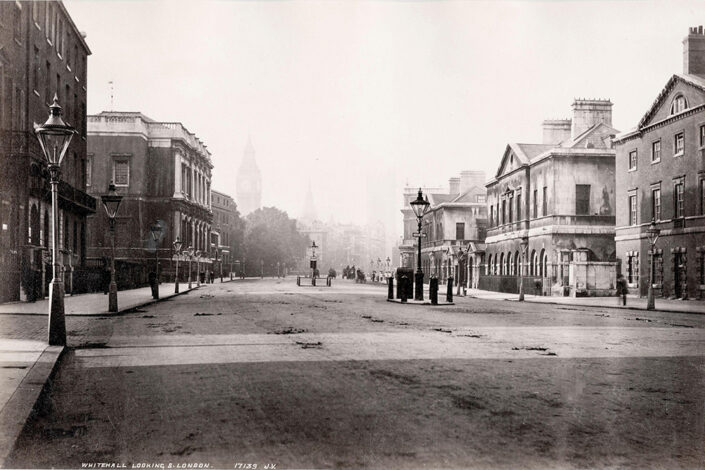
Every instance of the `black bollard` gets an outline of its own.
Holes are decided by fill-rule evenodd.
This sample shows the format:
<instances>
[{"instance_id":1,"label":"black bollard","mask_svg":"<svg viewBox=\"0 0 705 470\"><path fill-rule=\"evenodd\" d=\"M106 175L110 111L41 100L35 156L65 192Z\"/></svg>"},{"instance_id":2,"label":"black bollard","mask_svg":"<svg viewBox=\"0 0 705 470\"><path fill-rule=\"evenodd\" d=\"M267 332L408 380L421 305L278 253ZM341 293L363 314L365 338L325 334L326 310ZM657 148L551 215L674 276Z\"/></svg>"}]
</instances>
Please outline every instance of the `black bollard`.
<instances>
[{"instance_id":1,"label":"black bollard","mask_svg":"<svg viewBox=\"0 0 705 470\"><path fill-rule=\"evenodd\" d=\"M312 277L312 286L316 286L316 278L314 277Z\"/></svg>"},{"instance_id":2,"label":"black bollard","mask_svg":"<svg viewBox=\"0 0 705 470\"><path fill-rule=\"evenodd\" d=\"M434 277L432 277L429 281L429 292L430 300L432 305L438 305L438 288L439 290L438 282L438 278Z\"/></svg>"},{"instance_id":3,"label":"black bollard","mask_svg":"<svg viewBox=\"0 0 705 470\"><path fill-rule=\"evenodd\" d=\"M394 298L394 282L393 277L390 276L388 279L388 300L393 300Z\"/></svg>"},{"instance_id":4,"label":"black bollard","mask_svg":"<svg viewBox=\"0 0 705 470\"><path fill-rule=\"evenodd\" d=\"M405 275L403 275L400 280L400 284L403 286L401 290L401 302L406 304L407 300L407 284L409 281L408 277Z\"/></svg>"},{"instance_id":5,"label":"black bollard","mask_svg":"<svg viewBox=\"0 0 705 470\"><path fill-rule=\"evenodd\" d=\"M300 283L300 276L297 276L297 280L296 283L297 281L297 286L298 286L302 285Z\"/></svg>"},{"instance_id":6,"label":"black bollard","mask_svg":"<svg viewBox=\"0 0 705 470\"><path fill-rule=\"evenodd\" d=\"M453 278L449 276L447 283L447 289L446 300L449 304L453 302Z\"/></svg>"}]
</instances>

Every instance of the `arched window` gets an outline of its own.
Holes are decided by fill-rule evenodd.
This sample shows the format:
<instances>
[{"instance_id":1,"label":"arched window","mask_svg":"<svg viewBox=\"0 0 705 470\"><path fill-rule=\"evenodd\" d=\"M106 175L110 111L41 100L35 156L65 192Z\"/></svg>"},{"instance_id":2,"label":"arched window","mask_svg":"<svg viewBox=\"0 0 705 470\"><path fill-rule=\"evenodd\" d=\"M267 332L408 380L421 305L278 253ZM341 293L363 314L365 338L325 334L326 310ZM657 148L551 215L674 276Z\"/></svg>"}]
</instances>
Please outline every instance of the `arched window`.
<instances>
[{"instance_id":1,"label":"arched window","mask_svg":"<svg viewBox=\"0 0 705 470\"><path fill-rule=\"evenodd\" d=\"M535 250L533 250L532 249L530 261L531 259L530 266L530 276L534 276L537 274L537 270L536 261L537 255Z\"/></svg>"},{"instance_id":2,"label":"arched window","mask_svg":"<svg viewBox=\"0 0 705 470\"><path fill-rule=\"evenodd\" d=\"M488 255L488 259L487 263L485 267L485 274L488 275L492 275L492 254Z\"/></svg>"},{"instance_id":3,"label":"arched window","mask_svg":"<svg viewBox=\"0 0 705 470\"><path fill-rule=\"evenodd\" d=\"M521 261L519 257L519 252L515 250L514 259L514 275L516 276L520 275L521 263Z\"/></svg>"},{"instance_id":4,"label":"arched window","mask_svg":"<svg viewBox=\"0 0 705 470\"><path fill-rule=\"evenodd\" d=\"M680 94L673 98L671 106L670 114L676 114L681 112L687 109L687 102L685 98L682 94Z\"/></svg>"},{"instance_id":5,"label":"arched window","mask_svg":"<svg viewBox=\"0 0 705 470\"><path fill-rule=\"evenodd\" d=\"M511 257L512 257L511 253L507 253L505 260L505 275L511 275Z\"/></svg>"},{"instance_id":6,"label":"arched window","mask_svg":"<svg viewBox=\"0 0 705 470\"><path fill-rule=\"evenodd\" d=\"M504 269L504 253L501 253L500 256L499 268L500 270L499 275L503 275L505 274Z\"/></svg>"},{"instance_id":7,"label":"arched window","mask_svg":"<svg viewBox=\"0 0 705 470\"><path fill-rule=\"evenodd\" d=\"M542 248L540 256L538 260L539 264L539 276L541 277L545 277L546 273L545 268L545 259L546 257L544 248L543 250Z\"/></svg>"}]
</instances>

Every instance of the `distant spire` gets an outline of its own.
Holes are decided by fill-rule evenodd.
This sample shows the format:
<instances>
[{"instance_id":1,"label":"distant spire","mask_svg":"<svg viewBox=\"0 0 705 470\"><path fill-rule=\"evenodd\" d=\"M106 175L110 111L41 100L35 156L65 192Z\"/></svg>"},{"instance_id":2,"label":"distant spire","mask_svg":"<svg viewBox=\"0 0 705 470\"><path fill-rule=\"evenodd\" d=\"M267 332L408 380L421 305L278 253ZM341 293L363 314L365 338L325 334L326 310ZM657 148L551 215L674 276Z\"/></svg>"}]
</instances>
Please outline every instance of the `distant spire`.
<instances>
[{"instance_id":1,"label":"distant spire","mask_svg":"<svg viewBox=\"0 0 705 470\"><path fill-rule=\"evenodd\" d=\"M305 198L304 208L302 216L303 220L313 221L317 219L317 216L314 203L310 178L309 180L307 192Z\"/></svg>"}]
</instances>

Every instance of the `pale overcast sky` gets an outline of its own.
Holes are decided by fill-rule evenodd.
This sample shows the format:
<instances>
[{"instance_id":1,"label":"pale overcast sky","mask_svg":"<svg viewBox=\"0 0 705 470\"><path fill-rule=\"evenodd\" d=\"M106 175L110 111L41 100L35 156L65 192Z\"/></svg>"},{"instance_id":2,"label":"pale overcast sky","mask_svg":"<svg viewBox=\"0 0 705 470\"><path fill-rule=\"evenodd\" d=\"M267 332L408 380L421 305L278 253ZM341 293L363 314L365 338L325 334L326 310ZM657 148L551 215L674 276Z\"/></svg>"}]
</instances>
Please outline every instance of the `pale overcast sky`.
<instances>
[{"instance_id":1,"label":"pale overcast sky","mask_svg":"<svg viewBox=\"0 0 705 470\"><path fill-rule=\"evenodd\" d=\"M441 185L464 169L478 169L493 174L507 142L540 142L542 119L569 117L574 97L609 98L613 101L613 126L622 131L634 127L672 73L682 73L682 40L691 26L705 23L702 1L571 1L426 2L422 1L271 1L128 1L66 0L66 6L80 30L85 31L93 54L89 59L88 111L93 114L110 108L109 80L115 82L114 110L140 111L157 120L180 121L206 143L214 156L213 188L235 195L234 178L250 134L263 177L263 204L280 207L296 218L301 213L309 179L320 218L365 223L370 219L384 219L392 233L400 227L401 192L404 185Z\"/></svg>"}]
</instances>

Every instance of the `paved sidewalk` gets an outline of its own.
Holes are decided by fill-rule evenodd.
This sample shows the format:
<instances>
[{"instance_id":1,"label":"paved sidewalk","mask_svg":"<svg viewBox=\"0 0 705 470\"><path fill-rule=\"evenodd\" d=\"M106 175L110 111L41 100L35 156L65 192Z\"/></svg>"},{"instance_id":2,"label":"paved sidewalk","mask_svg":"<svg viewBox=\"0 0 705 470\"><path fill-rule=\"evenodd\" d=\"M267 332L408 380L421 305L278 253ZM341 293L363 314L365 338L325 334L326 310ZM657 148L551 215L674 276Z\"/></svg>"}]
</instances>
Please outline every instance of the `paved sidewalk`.
<instances>
[{"instance_id":1,"label":"paved sidewalk","mask_svg":"<svg viewBox=\"0 0 705 470\"><path fill-rule=\"evenodd\" d=\"M635 309L646 310L647 299L634 296L627 296L627 303L626 307L622 306L621 301L614 297L563 297L545 296L525 295L525 301L529 302L564 305L619 308ZM656 310L660 311L684 313L698 313L705 314L705 301L697 300L673 300L657 298L655 301ZM492 300L501 300L518 301L518 294L505 293L475 289L467 289L467 296L469 297Z\"/></svg>"},{"instance_id":2,"label":"paved sidewalk","mask_svg":"<svg viewBox=\"0 0 705 470\"><path fill-rule=\"evenodd\" d=\"M0 304L0 315L28 315L26 325L20 329L0 329L0 467L4 467L4 463L23 427L35 406L45 383L50 379L63 352L64 347L48 346L46 337L47 331L43 323L41 327L29 315L48 315L48 299L31 303L23 302ZM65 315L76 316L106 315L108 306L108 296L101 292L65 297ZM118 304L120 312L159 301L152 298L150 287L118 291ZM161 283L160 288L160 300L164 300L189 291L188 284L180 284L180 294L174 294L174 283ZM195 282L191 290L197 289Z\"/></svg>"},{"instance_id":3,"label":"paved sidewalk","mask_svg":"<svg viewBox=\"0 0 705 470\"><path fill-rule=\"evenodd\" d=\"M65 315L103 315L108 314L108 295L99 292L65 297ZM153 302L150 286L141 288L118 291L118 307L120 312L151 303ZM47 298L34 302L16 302L0 304L0 314L41 314L48 315L49 302ZM161 299L169 298L179 294L174 293L175 287L174 283L160 283L159 290ZM180 283L180 294L189 291L187 283ZM192 290L197 287L196 283L192 283Z\"/></svg>"}]
</instances>

